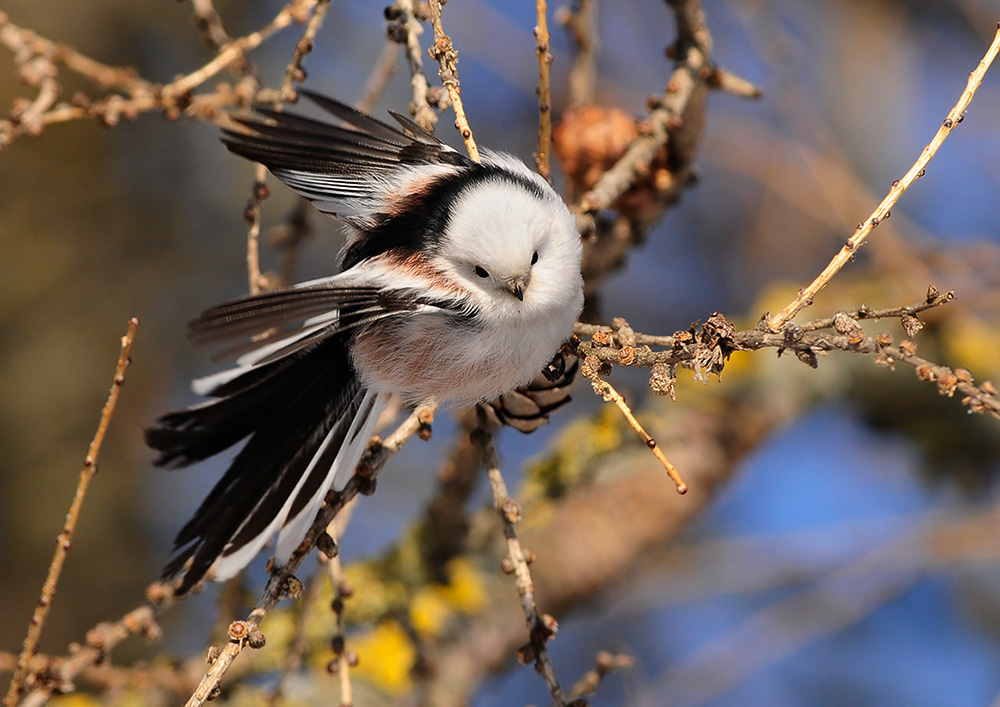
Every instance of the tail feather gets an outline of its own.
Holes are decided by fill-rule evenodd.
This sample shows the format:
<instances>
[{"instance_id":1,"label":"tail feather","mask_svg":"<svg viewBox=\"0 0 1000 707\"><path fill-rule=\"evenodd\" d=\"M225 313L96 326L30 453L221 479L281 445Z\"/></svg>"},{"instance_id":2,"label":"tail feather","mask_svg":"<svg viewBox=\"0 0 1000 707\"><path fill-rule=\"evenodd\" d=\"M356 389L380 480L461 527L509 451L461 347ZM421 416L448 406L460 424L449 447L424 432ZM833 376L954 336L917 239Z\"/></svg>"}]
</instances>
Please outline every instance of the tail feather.
<instances>
[{"instance_id":1,"label":"tail feather","mask_svg":"<svg viewBox=\"0 0 1000 707\"><path fill-rule=\"evenodd\" d=\"M316 465L316 471L312 474L296 496L288 511L287 519L278 537L275 552L275 559L280 564L285 564L306 533L330 488L340 490L351 477L374 431L375 423L388 404L388 395L378 394L369 391L365 396L346 434L335 454L333 461L327 464L325 460Z\"/></svg>"},{"instance_id":2,"label":"tail feather","mask_svg":"<svg viewBox=\"0 0 1000 707\"><path fill-rule=\"evenodd\" d=\"M209 457L248 437L244 447L175 540L175 556L163 571L166 578L185 572L178 593L186 592L212 570L215 579L224 579L245 566L282 526L281 547L294 549L302 539L324 497L335 482L344 483L356 466L379 411L385 406L382 397L367 391L352 370L345 334L337 334L280 359L250 368L213 389L217 400L162 416L155 428L146 431L147 443L161 452L158 465L182 466ZM290 551L278 560L286 561Z\"/></svg>"}]
</instances>

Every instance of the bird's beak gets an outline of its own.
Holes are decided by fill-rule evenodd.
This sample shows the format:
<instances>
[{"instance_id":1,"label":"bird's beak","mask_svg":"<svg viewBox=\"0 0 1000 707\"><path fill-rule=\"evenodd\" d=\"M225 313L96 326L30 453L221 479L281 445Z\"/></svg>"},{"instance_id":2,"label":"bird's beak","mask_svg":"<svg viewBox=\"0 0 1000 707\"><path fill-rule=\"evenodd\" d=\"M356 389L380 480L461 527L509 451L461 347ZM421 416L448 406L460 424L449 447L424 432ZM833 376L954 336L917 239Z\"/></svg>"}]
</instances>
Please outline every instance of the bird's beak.
<instances>
[{"instance_id":1,"label":"bird's beak","mask_svg":"<svg viewBox=\"0 0 1000 707\"><path fill-rule=\"evenodd\" d=\"M530 275L523 275L508 280L504 283L509 292L515 296L519 301L523 301L523 294L524 290L528 285L530 279Z\"/></svg>"}]
</instances>

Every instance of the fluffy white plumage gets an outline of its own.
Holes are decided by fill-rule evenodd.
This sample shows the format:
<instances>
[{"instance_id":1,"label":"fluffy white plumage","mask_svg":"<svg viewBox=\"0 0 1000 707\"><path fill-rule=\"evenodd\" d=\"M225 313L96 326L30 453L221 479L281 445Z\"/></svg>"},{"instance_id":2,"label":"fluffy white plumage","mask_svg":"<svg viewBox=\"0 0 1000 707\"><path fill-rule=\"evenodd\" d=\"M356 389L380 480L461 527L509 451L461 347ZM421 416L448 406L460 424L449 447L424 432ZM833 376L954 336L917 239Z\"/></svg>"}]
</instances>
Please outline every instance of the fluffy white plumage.
<instances>
[{"instance_id":1,"label":"fluffy white plumage","mask_svg":"<svg viewBox=\"0 0 1000 707\"><path fill-rule=\"evenodd\" d=\"M250 131L227 133L226 144L232 151L260 162L323 211L347 223L350 231L341 274L214 307L191 323L195 342L229 342L236 366L195 382L196 391L215 400L162 416L146 441L161 453L158 464L181 466L204 459L247 439L229 469L179 535L165 577L185 573L179 591L184 592L208 574L222 580L244 567L277 532L276 561L283 564L304 536L330 488L342 489L361 457L376 420L393 393L412 401L484 402L529 383L545 367L570 333L582 306L581 246L572 215L548 184L513 156L484 151L482 164L472 162L402 116L394 115L403 132L315 93L306 96L353 127L347 128L263 109L267 122L244 121Z\"/></svg>"}]
</instances>

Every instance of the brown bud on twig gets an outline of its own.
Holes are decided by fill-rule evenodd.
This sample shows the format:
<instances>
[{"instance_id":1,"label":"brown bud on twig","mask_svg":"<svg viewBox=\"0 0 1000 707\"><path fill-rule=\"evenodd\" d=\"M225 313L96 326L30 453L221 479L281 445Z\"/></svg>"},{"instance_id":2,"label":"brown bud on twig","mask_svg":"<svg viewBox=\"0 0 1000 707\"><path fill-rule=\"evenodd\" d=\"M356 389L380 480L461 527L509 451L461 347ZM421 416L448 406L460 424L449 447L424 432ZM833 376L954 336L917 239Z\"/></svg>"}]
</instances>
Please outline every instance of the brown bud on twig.
<instances>
[{"instance_id":1,"label":"brown bud on twig","mask_svg":"<svg viewBox=\"0 0 1000 707\"><path fill-rule=\"evenodd\" d=\"M518 523L521 519L521 514L519 505L512 499L509 498L504 500L499 509L505 520L510 523Z\"/></svg>"},{"instance_id":2,"label":"brown bud on twig","mask_svg":"<svg viewBox=\"0 0 1000 707\"><path fill-rule=\"evenodd\" d=\"M336 542L334 540L328 533L324 532L317 537L316 546L319 551L328 558L331 559L335 558L339 553L339 549Z\"/></svg>"},{"instance_id":3,"label":"brown bud on twig","mask_svg":"<svg viewBox=\"0 0 1000 707\"><path fill-rule=\"evenodd\" d=\"M530 665L536 661L538 657L538 651L536 645L530 642L519 648L516 652L516 658L519 663L524 666Z\"/></svg>"},{"instance_id":4,"label":"brown bud on twig","mask_svg":"<svg viewBox=\"0 0 1000 707\"><path fill-rule=\"evenodd\" d=\"M288 598L295 600L300 597L304 588L302 582L297 578L293 576L290 576L286 578L280 592L280 598Z\"/></svg>"},{"instance_id":5,"label":"brown bud on twig","mask_svg":"<svg viewBox=\"0 0 1000 707\"><path fill-rule=\"evenodd\" d=\"M948 397L952 397L959 381L958 377L953 373L949 371L941 374L938 379L938 383L939 393Z\"/></svg>"},{"instance_id":6,"label":"brown bud on twig","mask_svg":"<svg viewBox=\"0 0 1000 707\"><path fill-rule=\"evenodd\" d=\"M360 478L359 483L358 491L361 495L370 496L374 494L377 488L377 479L373 478Z\"/></svg>"},{"instance_id":7,"label":"brown bud on twig","mask_svg":"<svg viewBox=\"0 0 1000 707\"><path fill-rule=\"evenodd\" d=\"M239 642L248 637L250 630L248 625L244 621L238 620L231 623L228 629L228 635L231 641L235 642Z\"/></svg>"},{"instance_id":8,"label":"brown bud on twig","mask_svg":"<svg viewBox=\"0 0 1000 707\"><path fill-rule=\"evenodd\" d=\"M331 640L331 648L336 656L340 656L344 653L346 645L346 638L341 634L336 634Z\"/></svg>"},{"instance_id":9,"label":"brown bud on twig","mask_svg":"<svg viewBox=\"0 0 1000 707\"><path fill-rule=\"evenodd\" d=\"M213 665L217 661L220 656L222 652L221 646L213 645L208 648L206 656L206 663L209 665Z\"/></svg>"}]
</instances>

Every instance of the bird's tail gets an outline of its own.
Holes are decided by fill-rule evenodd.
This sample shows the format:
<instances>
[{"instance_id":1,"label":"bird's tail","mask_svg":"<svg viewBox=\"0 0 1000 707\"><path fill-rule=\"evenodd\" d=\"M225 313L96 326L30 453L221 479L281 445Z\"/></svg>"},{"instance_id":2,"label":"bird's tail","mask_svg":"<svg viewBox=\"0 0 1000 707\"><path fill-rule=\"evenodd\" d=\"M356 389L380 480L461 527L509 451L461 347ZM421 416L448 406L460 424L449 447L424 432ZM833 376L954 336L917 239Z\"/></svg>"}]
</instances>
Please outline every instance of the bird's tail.
<instances>
[{"instance_id":1,"label":"bird's tail","mask_svg":"<svg viewBox=\"0 0 1000 707\"><path fill-rule=\"evenodd\" d=\"M275 557L279 565L285 563L306 534L328 490L342 487L352 474L372 434L375 422L387 404L386 395L367 390L354 372L347 347L348 334L340 332L301 347L291 347L289 353L217 374L196 384L196 389L215 400L163 415L146 433L146 442L160 453L158 466L181 467L207 458L247 439L231 465L175 539L175 555L163 572L165 578L185 573L178 593L183 594L210 572L215 580L226 580L248 564L270 539L278 534Z\"/></svg>"}]
</instances>

